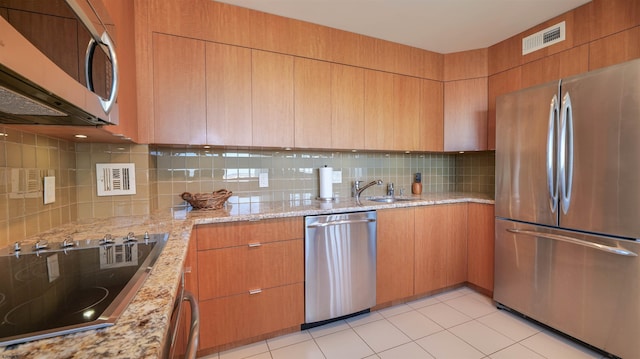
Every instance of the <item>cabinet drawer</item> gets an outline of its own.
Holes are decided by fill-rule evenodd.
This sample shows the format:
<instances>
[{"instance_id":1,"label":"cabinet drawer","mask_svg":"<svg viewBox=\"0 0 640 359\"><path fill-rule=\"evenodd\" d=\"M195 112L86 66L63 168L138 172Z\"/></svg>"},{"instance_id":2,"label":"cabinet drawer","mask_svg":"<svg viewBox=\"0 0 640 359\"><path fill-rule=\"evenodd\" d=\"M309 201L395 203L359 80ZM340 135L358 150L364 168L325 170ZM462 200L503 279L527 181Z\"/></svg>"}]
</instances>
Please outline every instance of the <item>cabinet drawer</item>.
<instances>
[{"instance_id":1,"label":"cabinet drawer","mask_svg":"<svg viewBox=\"0 0 640 359\"><path fill-rule=\"evenodd\" d=\"M199 275L199 298L202 300L244 293L257 288L268 288L305 281L303 262L304 258L303 239L298 239L262 244L253 244L235 247L203 251L198 251Z\"/></svg>"},{"instance_id":2,"label":"cabinet drawer","mask_svg":"<svg viewBox=\"0 0 640 359\"><path fill-rule=\"evenodd\" d=\"M197 250L203 250L230 247L244 245L251 243L263 243L293 239L302 239L304 236L304 226L302 218L298 217L290 217L292 218L273 219L257 221L250 221L200 225L196 226L197 238Z\"/></svg>"},{"instance_id":3,"label":"cabinet drawer","mask_svg":"<svg viewBox=\"0 0 640 359\"><path fill-rule=\"evenodd\" d=\"M218 346L300 325L304 320L304 287L302 283L268 289L256 294L243 294L199 302L201 316L200 339L200 349L214 348Z\"/></svg>"}]
</instances>

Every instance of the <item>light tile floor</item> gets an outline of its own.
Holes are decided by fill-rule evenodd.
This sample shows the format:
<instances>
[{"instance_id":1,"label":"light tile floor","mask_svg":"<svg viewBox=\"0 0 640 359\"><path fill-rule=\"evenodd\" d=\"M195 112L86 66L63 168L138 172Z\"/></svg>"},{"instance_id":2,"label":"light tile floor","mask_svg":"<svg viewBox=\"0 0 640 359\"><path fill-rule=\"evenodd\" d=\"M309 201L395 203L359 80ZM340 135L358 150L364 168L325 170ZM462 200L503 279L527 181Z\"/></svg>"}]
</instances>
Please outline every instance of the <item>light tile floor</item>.
<instances>
[{"instance_id":1,"label":"light tile floor","mask_svg":"<svg viewBox=\"0 0 640 359\"><path fill-rule=\"evenodd\" d=\"M458 359L536 359L551 358L565 359L604 358L600 354L565 339L536 325L496 308L491 299L464 287L433 296L314 328L270 339L220 353L207 356L207 359L333 359L370 358L393 359L423 359L435 358Z\"/></svg>"}]
</instances>

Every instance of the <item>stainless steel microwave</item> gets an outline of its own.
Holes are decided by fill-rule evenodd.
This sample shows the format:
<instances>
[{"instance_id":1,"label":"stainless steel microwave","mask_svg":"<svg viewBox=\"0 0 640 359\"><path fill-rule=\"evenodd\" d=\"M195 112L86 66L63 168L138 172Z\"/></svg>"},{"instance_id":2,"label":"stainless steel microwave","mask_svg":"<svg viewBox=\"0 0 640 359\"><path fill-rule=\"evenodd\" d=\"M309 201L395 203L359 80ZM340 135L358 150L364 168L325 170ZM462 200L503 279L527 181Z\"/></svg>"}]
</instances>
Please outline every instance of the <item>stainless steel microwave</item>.
<instances>
[{"instance_id":1,"label":"stainless steel microwave","mask_svg":"<svg viewBox=\"0 0 640 359\"><path fill-rule=\"evenodd\" d=\"M116 28L100 0L0 0L0 123L51 125L92 125L119 124L117 99L118 87L118 64L114 39Z\"/></svg>"}]
</instances>

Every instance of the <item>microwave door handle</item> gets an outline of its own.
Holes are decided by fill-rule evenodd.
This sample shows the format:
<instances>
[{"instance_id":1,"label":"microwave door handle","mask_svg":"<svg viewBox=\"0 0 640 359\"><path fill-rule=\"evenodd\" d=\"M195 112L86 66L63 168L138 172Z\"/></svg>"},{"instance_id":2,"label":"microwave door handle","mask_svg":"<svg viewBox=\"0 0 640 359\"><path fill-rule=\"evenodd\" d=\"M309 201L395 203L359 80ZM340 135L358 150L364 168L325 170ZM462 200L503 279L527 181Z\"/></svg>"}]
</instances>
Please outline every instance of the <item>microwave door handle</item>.
<instances>
[{"instance_id":1,"label":"microwave door handle","mask_svg":"<svg viewBox=\"0 0 640 359\"><path fill-rule=\"evenodd\" d=\"M561 203L563 213L567 215L571 202L571 198L573 175L574 149L573 124L573 114L570 94L567 92L563 98L561 113L561 122L560 151L560 175L561 179L560 183L561 191Z\"/></svg>"},{"instance_id":2,"label":"microwave door handle","mask_svg":"<svg viewBox=\"0 0 640 359\"><path fill-rule=\"evenodd\" d=\"M111 93L110 94L109 99L100 98L100 103L102 108L106 114L110 113L116 101L119 87L118 63L115 51L115 47L110 37L107 32L104 32L101 37L101 43L105 45L109 52L109 56L112 65L111 69L112 75ZM93 69L92 67L93 55L98 45L98 42L92 38L89 43L85 56L85 76L88 90L94 91L93 80Z\"/></svg>"},{"instance_id":3,"label":"microwave door handle","mask_svg":"<svg viewBox=\"0 0 640 359\"><path fill-rule=\"evenodd\" d=\"M547 170L547 180L551 212L556 213L558 202L558 178L554 167L557 159L554 155L558 144L557 139L557 134L559 127L559 104L557 95L554 95L550 104L549 118L548 131L546 160Z\"/></svg>"}]
</instances>

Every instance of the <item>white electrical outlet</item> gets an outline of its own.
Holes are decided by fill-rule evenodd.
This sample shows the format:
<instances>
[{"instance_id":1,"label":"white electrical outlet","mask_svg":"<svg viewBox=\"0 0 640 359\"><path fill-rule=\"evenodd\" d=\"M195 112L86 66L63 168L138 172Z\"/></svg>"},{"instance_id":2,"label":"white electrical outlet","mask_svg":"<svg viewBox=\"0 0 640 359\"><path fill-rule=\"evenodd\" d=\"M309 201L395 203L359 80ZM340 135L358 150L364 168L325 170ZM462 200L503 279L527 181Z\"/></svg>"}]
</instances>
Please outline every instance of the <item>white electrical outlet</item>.
<instances>
[{"instance_id":1,"label":"white electrical outlet","mask_svg":"<svg viewBox=\"0 0 640 359\"><path fill-rule=\"evenodd\" d=\"M43 194L44 200L44 204L48 204L56 202L55 201L55 177L53 176L47 176L45 177L44 178L44 190Z\"/></svg>"},{"instance_id":2,"label":"white electrical outlet","mask_svg":"<svg viewBox=\"0 0 640 359\"><path fill-rule=\"evenodd\" d=\"M268 173L264 172L266 173L260 173L259 176L259 186L260 188L264 188L269 187Z\"/></svg>"},{"instance_id":3,"label":"white electrical outlet","mask_svg":"<svg viewBox=\"0 0 640 359\"><path fill-rule=\"evenodd\" d=\"M332 183L336 183L338 184L342 183L342 171L333 171L332 176Z\"/></svg>"}]
</instances>

